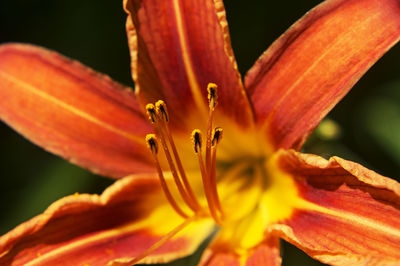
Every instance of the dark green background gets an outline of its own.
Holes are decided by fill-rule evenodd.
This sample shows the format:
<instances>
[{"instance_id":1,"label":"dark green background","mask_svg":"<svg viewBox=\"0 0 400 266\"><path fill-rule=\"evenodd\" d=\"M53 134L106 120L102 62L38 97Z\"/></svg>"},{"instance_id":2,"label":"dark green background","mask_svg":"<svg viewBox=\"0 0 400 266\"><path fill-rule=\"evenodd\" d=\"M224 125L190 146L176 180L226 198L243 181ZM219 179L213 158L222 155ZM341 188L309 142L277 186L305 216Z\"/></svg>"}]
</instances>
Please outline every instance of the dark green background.
<instances>
[{"instance_id":1,"label":"dark green background","mask_svg":"<svg viewBox=\"0 0 400 266\"><path fill-rule=\"evenodd\" d=\"M133 86L130 76L128 52L125 33L125 15L122 9L122 1L66 0L9 0L0 2L0 42L25 42L40 45L57 51L67 56L78 60L98 71L106 73L119 82ZM328 156L334 154L360 162L384 175L397 178L400 168L400 46L397 46L384 56L357 84L351 92L328 116L340 125L342 135L330 141L324 141L315 133L306 146L306 151ZM111 181L105 178L95 176L56 157L31 144L5 125L0 123L0 234L5 233L20 223L43 211L50 203L63 196L78 192L100 193ZM232 40L240 71L244 74L263 51L294 22L320 1L274 1L256 0L245 1L225 1ZM283 265L315 265L319 264L288 244L283 244ZM195 262L200 253L195 256L178 261L179 265Z\"/></svg>"}]
</instances>

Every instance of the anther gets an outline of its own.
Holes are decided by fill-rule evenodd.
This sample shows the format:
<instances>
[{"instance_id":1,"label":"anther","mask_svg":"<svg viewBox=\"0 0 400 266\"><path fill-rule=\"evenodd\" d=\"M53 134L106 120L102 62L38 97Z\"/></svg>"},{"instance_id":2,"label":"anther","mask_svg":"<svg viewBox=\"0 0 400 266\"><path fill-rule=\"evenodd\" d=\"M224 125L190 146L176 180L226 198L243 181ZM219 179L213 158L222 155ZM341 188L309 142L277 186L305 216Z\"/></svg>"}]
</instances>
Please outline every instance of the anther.
<instances>
[{"instance_id":1,"label":"anther","mask_svg":"<svg viewBox=\"0 0 400 266\"><path fill-rule=\"evenodd\" d=\"M148 147L155 156L158 152L158 146L157 139L155 135L156 134L147 134L145 139Z\"/></svg>"},{"instance_id":2,"label":"anther","mask_svg":"<svg viewBox=\"0 0 400 266\"><path fill-rule=\"evenodd\" d=\"M192 140L194 147L195 153L199 153L201 150L202 142L202 138L201 131L197 129L194 129L192 133Z\"/></svg>"},{"instance_id":3,"label":"anther","mask_svg":"<svg viewBox=\"0 0 400 266\"><path fill-rule=\"evenodd\" d=\"M161 100L159 100L158 102L157 100L155 107L156 105L156 110L157 114L163 121L168 122L169 120L167 108L165 102Z\"/></svg>"},{"instance_id":4,"label":"anther","mask_svg":"<svg viewBox=\"0 0 400 266\"><path fill-rule=\"evenodd\" d=\"M221 141L223 133L223 129L220 127L218 127L213 130L212 141L212 146L218 145L220 141Z\"/></svg>"},{"instance_id":5,"label":"anther","mask_svg":"<svg viewBox=\"0 0 400 266\"><path fill-rule=\"evenodd\" d=\"M155 123L156 121L156 109L154 105L155 104L148 103L150 104L147 104L145 108L146 108L146 111L148 116L152 123Z\"/></svg>"},{"instance_id":6,"label":"anther","mask_svg":"<svg viewBox=\"0 0 400 266\"><path fill-rule=\"evenodd\" d=\"M216 107L217 103L217 88L218 86L214 83L209 83L207 87L208 96L209 106L210 109L214 109Z\"/></svg>"}]
</instances>

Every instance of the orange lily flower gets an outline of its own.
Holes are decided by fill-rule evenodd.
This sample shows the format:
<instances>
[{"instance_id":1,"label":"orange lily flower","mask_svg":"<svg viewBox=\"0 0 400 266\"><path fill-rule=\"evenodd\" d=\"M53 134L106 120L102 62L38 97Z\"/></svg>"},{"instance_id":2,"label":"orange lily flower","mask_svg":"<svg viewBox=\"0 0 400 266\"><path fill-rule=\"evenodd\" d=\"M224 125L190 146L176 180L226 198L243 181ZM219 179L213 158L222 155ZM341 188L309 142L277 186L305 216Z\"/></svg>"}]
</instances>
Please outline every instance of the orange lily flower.
<instances>
[{"instance_id":1,"label":"orange lily flower","mask_svg":"<svg viewBox=\"0 0 400 266\"><path fill-rule=\"evenodd\" d=\"M199 265L280 265L279 237L290 242L317 260L334 265L351 265L396 264L400 263L400 184L352 162L336 157L326 160L315 155L303 154L299 151L306 138L322 119L368 69L375 62L400 39L400 0L327 0L310 11L277 40L259 59L242 82L231 48L225 13L222 0L124 0L124 8L128 15L126 26L132 62L132 75L136 85L135 92L61 55L35 46L23 44L0 45L0 118L36 144L98 174L120 178L101 195L71 195L52 204L45 212L22 224L0 238L0 265L124 265L167 262L191 254L207 237L217 230Z\"/></svg>"}]
</instances>

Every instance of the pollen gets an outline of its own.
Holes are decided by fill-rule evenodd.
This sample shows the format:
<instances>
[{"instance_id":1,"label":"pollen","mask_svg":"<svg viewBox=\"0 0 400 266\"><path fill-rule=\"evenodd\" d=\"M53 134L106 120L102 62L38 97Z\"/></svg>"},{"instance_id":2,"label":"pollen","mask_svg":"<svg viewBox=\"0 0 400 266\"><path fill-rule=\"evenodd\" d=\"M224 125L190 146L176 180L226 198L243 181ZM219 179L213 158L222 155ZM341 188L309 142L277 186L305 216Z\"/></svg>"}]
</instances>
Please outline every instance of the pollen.
<instances>
[{"instance_id":1,"label":"pollen","mask_svg":"<svg viewBox=\"0 0 400 266\"><path fill-rule=\"evenodd\" d=\"M166 105L164 101L160 100L158 102L157 100L155 107L156 105L156 112L159 118L161 118L164 122L168 122L168 113Z\"/></svg>"},{"instance_id":2,"label":"pollen","mask_svg":"<svg viewBox=\"0 0 400 266\"><path fill-rule=\"evenodd\" d=\"M212 146L214 146L218 144L219 144L219 143L222 138L223 133L223 129L220 127L218 127L213 130L212 141Z\"/></svg>"},{"instance_id":3,"label":"pollen","mask_svg":"<svg viewBox=\"0 0 400 266\"><path fill-rule=\"evenodd\" d=\"M195 153L199 153L201 149L202 145L202 135L200 130L196 129L194 130L193 131L191 137L193 145L194 145L194 149Z\"/></svg>"},{"instance_id":4,"label":"pollen","mask_svg":"<svg viewBox=\"0 0 400 266\"><path fill-rule=\"evenodd\" d=\"M157 122L156 121L156 109L154 105L155 104L147 104L145 108L146 108L146 111L150 121L153 123Z\"/></svg>"},{"instance_id":5,"label":"pollen","mask_svg":"<svg viewBox=\"0 0 400 266\"><path fill-rule=\"evenodd\" d=\"M208 97L209 107L210 109L214 109L216 107L217 103L217 98L218 100L217 94L217 90L218 86L214 83L209 83L207 87Z\"/></svg>"},{"instance_id":6,"label":"pollen","mask_svg":"<svg viewBox=\"0 0 400 266\"><path fill-rule=\"evenodd\" d=\"M147 134L145 139L148 147L154 155L158 153L158 146L157 139L155 134Z\"/></svg>"}]
</instances>

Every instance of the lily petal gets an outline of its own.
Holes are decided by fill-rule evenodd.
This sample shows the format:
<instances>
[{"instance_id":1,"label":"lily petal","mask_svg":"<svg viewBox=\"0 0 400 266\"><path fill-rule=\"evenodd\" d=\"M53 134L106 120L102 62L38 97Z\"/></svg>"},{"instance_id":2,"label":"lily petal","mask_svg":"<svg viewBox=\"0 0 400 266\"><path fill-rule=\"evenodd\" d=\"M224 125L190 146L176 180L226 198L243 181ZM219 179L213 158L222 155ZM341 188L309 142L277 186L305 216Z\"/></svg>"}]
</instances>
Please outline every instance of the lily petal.
<instances>
[{"instance_id":1,"label":"lily petal","mask_svg":"<svg viewBox=\"0 0 400 266\"><path fill-rule=\"evenodd\" d=\"M296 210L289 219L279 224L270 227L270 231L282 237L300 248L314 258L329 264L340 265L373 265L377 264L394 265L399 263L400 259L400 184L395 181L380 175L357 164L340 158L334 157L328 161L317 156L297 153L293 151L280 151L279 156L279 164L281 169L296 180L299 191L299 198L296 203Z\"/></svg>"},{"instance_id":2,"label":"lily petal","mask_svg":"<svg viewBox=\"0 0 400 266\"><path fill-rule=\"evenodd\" d=\"M233 118L243 126L248 125L252 120L252 111L243 87L231 46L225 12L222 0L208 0L204 1L190 0L124 0L124 7L128 15L127 24L127 31L131 53L132 67L132 74L140 100L144 104L162 99L167 103L173 118L173 126L182 125L195 117L199 120L199 115L206 116L208 111L207 94L207 86L210 82L218 84L219 106L216 110L221 110L225 114Z\"/></svg>"},{"instance_id":3,"label":"lily petal","mask_svg":"<svg viewBox=\"0 0 400 266\"><path fill-rule=\"evenodd\" d=\"M227 265L238 266L242 265L251 266L256 266L260 265L269 266L277 266L281 265L282 260L280 254L279 239L271 236L269 239L265 240L261 243L255 247L245 252L240 254L231 249L227 248L229 245L228 243L224 243L216 239L212 245L207 249L205 251L199 264L200 265L214 266L215 265Z\"/></svg>"},{"instance_id":4,"label":"lily petal","mask_svg":"<svg viewBox=\"0 0 400 266\"><path fill-rule=\"evenodd\" d=\"M172 209L166 202L158 181L150 176L134 176L121 179L105 191L101 196L84 194L66 197L52 204L44 213L21 225L0 238L0 265L62 265L66 261L71 265L103 265L131 260L153 245L183 221L181 217L173 213ZM147 263L166 262L192 253L211 230L213 226L211 221L198 220L191 223L174 237L167 241L141 262Z\"/></svg>"},{"instance_id":5,"label":"lily petal","mask_svg":"<svg viewBox=\"0 0 400 266\"><path fill-rule=\"evenodd\" d=\"M0 46L0 97L3 101L0 107L0 119L5 122L31 141L51 152L61 156L74 163L106 176L120 177L130 174L154 171L152 165L152 160L145 146L144 135L152 131L147 119L143 117L133 92L122 86L112 81L109 77L98 74L77 62L68 59L56 53L36 46L21 44L6 44Z\"/></svg>"},{"instance_id":6,"label":"lily petal","mask_svg":"<svg viewBox=\"0 0 400 266\"><path fill-rule=\"evenodd\" d=\"M305 139L321 120L350 89L371 66L375 62L400 39L400 4L398 0L327 0L312 10L296 23L271 46L259 59L247 75L245 79L245 84L254 106L257 122L266 127L268 140L273 143L276 148L300 148Z\"/></svg>"}]
</instances>

